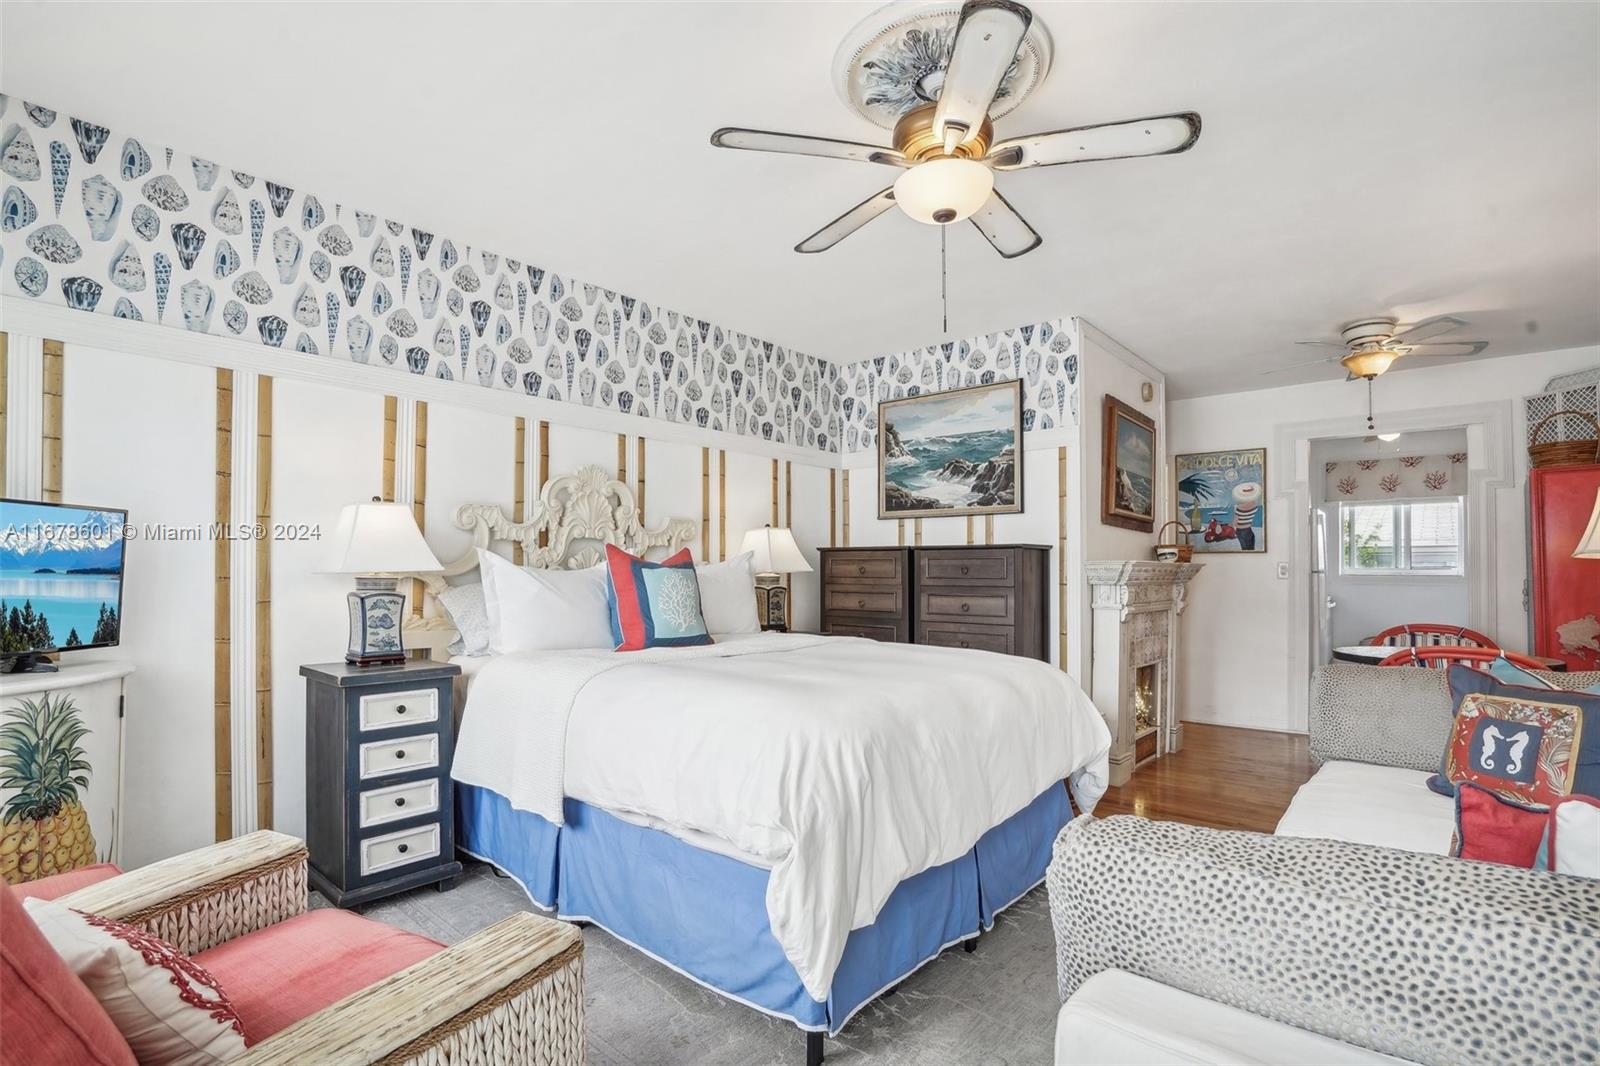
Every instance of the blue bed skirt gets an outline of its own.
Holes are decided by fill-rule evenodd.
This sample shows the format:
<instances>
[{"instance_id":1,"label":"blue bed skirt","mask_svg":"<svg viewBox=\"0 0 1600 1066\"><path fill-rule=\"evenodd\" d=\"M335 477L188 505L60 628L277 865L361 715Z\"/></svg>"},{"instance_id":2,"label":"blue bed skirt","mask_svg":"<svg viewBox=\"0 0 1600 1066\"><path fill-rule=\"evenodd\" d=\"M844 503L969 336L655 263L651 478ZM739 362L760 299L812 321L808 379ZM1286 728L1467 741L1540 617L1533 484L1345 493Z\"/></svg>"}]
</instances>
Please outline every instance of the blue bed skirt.
<instances>
[{"instance_id":1,"label":"blue bed skirt","mask_svg":"<svg viewBox=\"0 0 1600 1066\"><path fill-rule=\"evenodd\" d=\"M566 824L557 828L533 813L514 810L503 796L485 789L457 784L457 845L517 879L535 904L562 917L593 922L666 965L739 1002L793 1021L804 1030L837 1033L857 1010L952 945L993 926L995 915L1043 879L1055 837L1072 815L1064 785L1053 785L1017 814L988 831L966 855L900 882L873 923L851 932L826 1001L812 999L771 931L765 902L769 871L688 844L665 832L634 825L599 809L568 798L564 807Z\"/></svg>"}]
</instances>

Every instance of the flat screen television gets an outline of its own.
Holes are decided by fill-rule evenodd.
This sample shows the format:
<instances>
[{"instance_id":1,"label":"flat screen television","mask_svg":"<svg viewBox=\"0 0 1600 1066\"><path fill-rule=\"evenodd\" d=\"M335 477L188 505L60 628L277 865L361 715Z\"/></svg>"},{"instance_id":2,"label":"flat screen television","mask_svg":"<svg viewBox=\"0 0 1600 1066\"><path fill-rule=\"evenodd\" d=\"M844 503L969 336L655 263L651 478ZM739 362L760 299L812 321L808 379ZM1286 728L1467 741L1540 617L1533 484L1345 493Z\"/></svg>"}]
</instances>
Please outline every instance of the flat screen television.
<instances>
[{"instance_id":1,"label":"flat screen television","mask_svg":"<svg viewBox=\"0 0 1600 1066\"><path fill-rule=\"evenodd\" d=\"M120 643L127 512L120 509L0 499L0 673L53 668L43 654L115 646Z\"/></svg>"}]
</instances>

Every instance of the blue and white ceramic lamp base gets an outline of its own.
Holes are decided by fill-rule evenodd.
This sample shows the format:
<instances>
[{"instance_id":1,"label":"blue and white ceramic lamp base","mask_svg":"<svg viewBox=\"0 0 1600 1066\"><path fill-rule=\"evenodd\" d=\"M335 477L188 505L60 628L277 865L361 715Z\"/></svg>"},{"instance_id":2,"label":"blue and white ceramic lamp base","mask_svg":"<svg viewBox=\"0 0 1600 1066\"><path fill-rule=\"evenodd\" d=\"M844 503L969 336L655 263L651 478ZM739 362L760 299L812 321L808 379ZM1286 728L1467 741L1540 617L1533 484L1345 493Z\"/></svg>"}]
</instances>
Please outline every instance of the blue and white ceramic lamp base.
<instances>
[{"instance_id":1,"label":"blue and white ceramic lamp base","mask_svg":"<svg viewBox=\"0 0 1600 1066\"><path fill-rule=\"evenodd\" d=\"M405 654L402 642L402 623L404 616L405 595L398 591L398 579L391 577L356 577L356 589L347 595L349 618L349 640L346 662L358 666L397 665L405 663Z\"/></svg>"}]
</instances>

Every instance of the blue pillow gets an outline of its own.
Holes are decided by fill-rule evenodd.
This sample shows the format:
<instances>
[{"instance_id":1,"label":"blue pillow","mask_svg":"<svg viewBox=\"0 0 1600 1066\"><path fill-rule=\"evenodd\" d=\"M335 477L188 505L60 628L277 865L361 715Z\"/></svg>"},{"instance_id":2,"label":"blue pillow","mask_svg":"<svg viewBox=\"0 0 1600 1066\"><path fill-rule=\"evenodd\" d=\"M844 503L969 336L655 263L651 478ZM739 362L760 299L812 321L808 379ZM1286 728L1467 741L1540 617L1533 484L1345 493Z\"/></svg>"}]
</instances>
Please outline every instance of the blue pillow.
<instances>
[{"instance_id":1,"label":"blue pillow","mask_svg":"<svg viewBox=\"0 0 1600 1066\"><path fill-rule=\"evenodd\" d=\"M1453 705L1458 716L1464 699L1472 693L1521 700L1530 703L1557 703L1578 708L1577 727L1570 743L1576 749L1570 784L1570 793L1600 797L1600 693L1555 689L1539 678L1501 659L1505 666L1522 674L1538 684L1508 685L1488 672L1461 665L1450 666L1448 675ZM1440 795L1456 796L1456 786L1446 775L1450 751L1457 741L1455 726L1441 758L1440 772L1427 779L1427 786Z\"/></svg>"},{"instance_id":2,"label":"blue pillow","mask_svg":"<svg viewBox=\"0 0 1600 1066\"><path fill-rule=\"evenodd\" d=\"M1546 679L1530 671L1511 662L1502 655L1491 662L1487 668L1488 672L1498 680L1505 684L1548 690L1573 691L1600 695L1600 685L1591 686L1577 690L1563 690L1552 684Z\"/></svg>"},{"instance_id":3,"label":"blue pillow","mask_svg":"<svg viewBox=\"0 0 1600 1066\"><path fill-rule=\"evenodd\" d=\"M686 548L661 563L646 561L607 544L608 611L616 651L629 651L647 648L704 645L714 643L704 620L696 571L691 553Z\"/></svg>"}]
</instances>

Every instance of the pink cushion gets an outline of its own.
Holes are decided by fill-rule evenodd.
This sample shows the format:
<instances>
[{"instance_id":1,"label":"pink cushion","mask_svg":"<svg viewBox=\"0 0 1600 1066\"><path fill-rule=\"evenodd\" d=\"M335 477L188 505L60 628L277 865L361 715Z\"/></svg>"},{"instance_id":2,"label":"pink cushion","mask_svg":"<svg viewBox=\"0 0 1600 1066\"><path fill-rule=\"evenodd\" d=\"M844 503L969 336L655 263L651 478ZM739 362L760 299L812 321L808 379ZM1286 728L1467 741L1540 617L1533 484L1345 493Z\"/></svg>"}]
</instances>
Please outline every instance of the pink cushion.
<instances>
[{"instance_id":1,"label":"pink cushion","mask_svg":"<svg viewBox=\"0 0 1600 1066\"><path fill-rule=\"evenodd\" d=\"M63 873L51 875L13 886L14 893L22 900L33 898L51 900L119 875L123 872L112 863L99 863Z\"/></svg>"},{"instance_id":2,"label":"pink cushion","mask_svg":"<svg viewBox=\"0 0 1600 1066\"><path fill-rule=\"evenodd\" d=\"M445 945L432 939L377 923L343 910L328 908L309 911L276 925L245 935L194 956L227 990L244 1023L247 1041L253 1044L343 998L439 952Z\"/></svg>"},{"instance_id":3,"label":"pink cushion","mask_svg":"<svg viewBox=\"0 0 1600 1066\"><path fill-rule=\"evenodd\" d=\"M0 883L0 1035L0 1065L67 1066L88 1063L104 1066L137 1066L130 1047L92 994L50 947L11 888Z\"/></svg>"}]
</instances>

